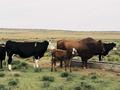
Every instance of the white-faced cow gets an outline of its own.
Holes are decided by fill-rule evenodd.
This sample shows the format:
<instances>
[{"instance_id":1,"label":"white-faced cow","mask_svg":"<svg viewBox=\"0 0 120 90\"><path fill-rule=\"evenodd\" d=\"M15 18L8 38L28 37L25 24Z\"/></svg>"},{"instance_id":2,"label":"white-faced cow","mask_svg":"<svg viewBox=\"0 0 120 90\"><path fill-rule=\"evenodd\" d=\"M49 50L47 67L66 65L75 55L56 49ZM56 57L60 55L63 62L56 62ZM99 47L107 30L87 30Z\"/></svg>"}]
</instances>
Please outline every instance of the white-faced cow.
<instances>
[{"instance_id":1,"label":"white-faced cow","mask_svg":"<svg viewBox=\"0 0 120 90\"><path fill-rule=\"evenodd\" d=\"M38 68L39 67L38 60L39 59L44 56L44 54L48 47L49 43L48 41L38 42L21 42L7 41L6 44L6 46L5 46L8 58L8 69L11 70L11 66L12 58L13 54L16 54L23 58L27 58L33 56L35 63L35 68Z\"/></svg>"},{"instance_id":2,"label":"white-faced cow","mask_svg":"<svg viewBox=\"0 0 120 90\"><path fill-rule=\"evenodd\" d=\"M86 67L87 69L87 63L88 59L89 59L95 55L101 53L105 52L104 51L104 47L103 44L101 40L97 41L92 38L84 38L86 39L78 40L59 40L57 43L57 49L67 50L68 51L70 55L69 56L71 56L71 52L69 51L71 48L75 48L77 50L78 54L78 56L80 56L82 60L83 67ZM61 64L62 66L62 62L61 60ZM68 57L70 58L72 57Z\"/></svg>"}]
</instances>

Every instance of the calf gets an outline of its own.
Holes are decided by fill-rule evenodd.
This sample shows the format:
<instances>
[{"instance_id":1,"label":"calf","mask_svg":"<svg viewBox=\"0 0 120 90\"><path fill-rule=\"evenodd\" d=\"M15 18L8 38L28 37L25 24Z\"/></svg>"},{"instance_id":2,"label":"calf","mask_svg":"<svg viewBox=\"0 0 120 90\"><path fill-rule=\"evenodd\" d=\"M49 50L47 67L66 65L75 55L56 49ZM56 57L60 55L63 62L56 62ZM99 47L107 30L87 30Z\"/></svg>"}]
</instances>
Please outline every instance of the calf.
<instances>
[{"instance_id":1,"label":"calf","mask_svg":"<svg viewBox=\"0 0 120 90\"><path fill-rule=\"evenodd\" d=\"M65 66L65 70L66 72L68 66L70 69L70 73L71 71L71 58L70 60L69 55L66 50L54 49L51 51L52 55L51 64L52 68L51 66L51 70L52 72L54 68L55 71L57 71L56 66L56 61L64 61ZM77 52L74 47L72 50L72 56L76 55L77 53Z\"/></svg>"}]
</instances>

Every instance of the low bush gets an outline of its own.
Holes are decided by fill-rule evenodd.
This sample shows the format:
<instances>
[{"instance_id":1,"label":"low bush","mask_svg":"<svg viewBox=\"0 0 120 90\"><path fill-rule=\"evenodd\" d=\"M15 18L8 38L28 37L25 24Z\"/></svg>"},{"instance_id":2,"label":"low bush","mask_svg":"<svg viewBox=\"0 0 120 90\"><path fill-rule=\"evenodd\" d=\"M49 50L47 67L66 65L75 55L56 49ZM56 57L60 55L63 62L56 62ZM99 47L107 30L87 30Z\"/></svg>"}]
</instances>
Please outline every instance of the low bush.
<instances>
[{"instance_id":1,"label":"low bush","mask_svg":"<svg viewBox=\"0 0 120 90\"><path fill-rule=\"evenodd\" d=\"M5 75L6 74L1 72L0 75L0 77L4 77Z\"/></svg>"},{"instance_id":2,"label":"low bush","mask_svg":"<svg viewBox=\"0 0 120 90\"><path fill-rule=\"evenodd\" d=\"M61 77L64 77L62 78L70 76L70 73L66 72L62 72L61 75Z\"/></svg>"},{"instance_id":3,"label":"low bush","mask_svg":"<svg viewBox=\"0 0 120 90\"><path fill-rule=\"evenodd\" d=\"M20 77L20 73L14 73L15 78L16 77Z\"/></svg>"},{"instance_id":4,"label":"low bush","mask_svg":"<svg viewBox=\"0 0 120 90\"><path fill-rule=\"evenodd\" d=\"M41 68L34 68L34 72L41 72Z\"/></svg>"},{"instance_id":5,"label":"low bush","mask_svg":"<svg viewBox=\"0 0 120 90\"><path fill-rule=\"evenodd\" d=\"M109 61L117 61L117 63L120 59L120 56L116 55L112 55L106 59Z\"/></svg>"},{"instance_id":6,"label":"low bush","mask_svg":"<svg viewBox=\"0 0 120 90\"><path fill-rule=\"evenodd\" d=\"M54 77L52 76L43 76L42 79L42 81L45 81L54 82Z\"/></svg>"},{"instance_id":7,"label":"low bush","mask_svg":"<svg viewBox=\"0 0 120 90\"><path fill-rule=\"evenodd\" d=\"M98 74L94 73L90 73L88 76L91 78L89 79L95 80L99 78L100 76Z\"/></svg>"},{"instance_id":8,"label":"low bush","mask_svg":"<svg viewBox=\"0 0 120 90\"><path fill-rule=\"evenodd\" d=\"M28 64L27 63L22 61L23 62L17 61L13 63L13 69L24 69L24 70L28 68Z\"/></svg>"},{"instance_id":9,"label":"low bush","mask_svg":"<svg viewBox=\"0 0 120 90\"><path fill-rule=\"evenodd\" d=\"M8 83L9 86L14 86L18 85L19 82L18 79L11 79Z\"/></svg>"},{"instance_id":10,"label":"low bush","mask_svg":"<svg viewBox=\"0 0 120 90\"><path fill-rule=\"evenodd\" d=\"M49 87L50 86L50 82L48 81L46 81L44 82L42 87L45 88Z\"/></svg>"},{"instance_id":11,"label":"low bush","mask_svg":"<svg viewBox=\"0 0 120 90\"><path fill-rule=\"evenodd\" d=\"M0 90L7 90L6 86L2 84L0 84Z\"/></svg>"}]
</instances>

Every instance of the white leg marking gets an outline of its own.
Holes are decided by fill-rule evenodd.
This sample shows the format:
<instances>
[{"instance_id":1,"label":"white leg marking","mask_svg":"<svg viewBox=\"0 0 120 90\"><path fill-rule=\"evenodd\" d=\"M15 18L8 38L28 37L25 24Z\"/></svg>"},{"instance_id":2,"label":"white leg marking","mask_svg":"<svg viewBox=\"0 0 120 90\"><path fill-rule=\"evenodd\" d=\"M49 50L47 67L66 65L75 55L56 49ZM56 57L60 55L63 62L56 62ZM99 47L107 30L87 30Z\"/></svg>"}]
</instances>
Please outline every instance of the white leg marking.
<instances>
[{"instance_id":1,"label":"white leg marking","mask_svg":"<svg viewBox=\"0 0 120 90\"><path fill-rule=\"evenodd\" d=\"M115 48L114 46L113 50L117 50L116 46Z\"/></svg>"},{"instance_id":2,"label":"white leg marking","mask_svg":"<svg viewBox=\"0 0 120 90\"><path fill-rule=\"evenodd\" d=\"M39 66L39 60L37 59L35 59L35 67L38 68Z\"/></svg>"},{"instance_id":3,"label":"white leg marking","mask_svg":"<svg viewBox=\"0 0 120 90\"><path fill-rule=\"evenodd\" d=\"M8 68L11 72L12 68L12 67L9 63Z\"/></svg>"},{"instance_id":4,"label":"white leg marking","mask_svg":"<svg viewBox=\"0 0 120 90\"><path fill-rule=\"evenodd\" d=\"M35 69L36 67L35 62L33 66Z\"/></svg>"}]
</instances>

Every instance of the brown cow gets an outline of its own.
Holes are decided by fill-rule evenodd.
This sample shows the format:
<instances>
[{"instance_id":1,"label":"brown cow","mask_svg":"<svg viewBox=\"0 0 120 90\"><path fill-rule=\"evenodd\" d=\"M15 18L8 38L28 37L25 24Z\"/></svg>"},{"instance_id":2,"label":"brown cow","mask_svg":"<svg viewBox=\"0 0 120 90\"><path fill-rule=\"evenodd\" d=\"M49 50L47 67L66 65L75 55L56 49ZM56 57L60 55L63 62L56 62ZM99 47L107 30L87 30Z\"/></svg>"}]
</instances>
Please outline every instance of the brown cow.
<instances>
[{"instance_id":1,"label":"brown cow","mask_svg":"<svg viewBox=\"0 0 120 90\"><path fill-rule=\"evenodd\" d=\"M97 55L99 53L103 53L104 51L104 49L103 44L101 40L97 41L92 38L89 37L81 40L59 40L57 43L57 49L67 50L69 54L69 56L72 56L70 55L71 53L70 49L73 48L75 48L77 50L78 54L78 56L80 56L82 60L83 67L86 67L87 69L87 63L88 59L89 59L95 55ZM62 66L62 62L61 60L61 64ZM70 58L72 57L68 57Z\"/></svg>"},{"instance_id":2,"label":"brown cow","mask_svg":"<svg viewBox=\"0 0 120 90\"><path fill-rule=\"evenodd\" d=\"M67 51L65 50L57 49L53 49L52 51L51 49L52 56L51 63L52 66L51 69L52 72L54 68L56 72L57 71L56 66L56 61L64 61L65 66L65 72L67 69L66 68L69 67L70 69L70 73L71 71L71 59L68 57L70 57ZM75 50L74 49L73 47L72 50L71 54L72 52L71 56L72 55L71 57L75 55L76 54L77 54Z\"/></svg>"}]
</instances>

